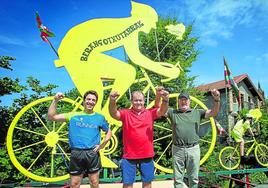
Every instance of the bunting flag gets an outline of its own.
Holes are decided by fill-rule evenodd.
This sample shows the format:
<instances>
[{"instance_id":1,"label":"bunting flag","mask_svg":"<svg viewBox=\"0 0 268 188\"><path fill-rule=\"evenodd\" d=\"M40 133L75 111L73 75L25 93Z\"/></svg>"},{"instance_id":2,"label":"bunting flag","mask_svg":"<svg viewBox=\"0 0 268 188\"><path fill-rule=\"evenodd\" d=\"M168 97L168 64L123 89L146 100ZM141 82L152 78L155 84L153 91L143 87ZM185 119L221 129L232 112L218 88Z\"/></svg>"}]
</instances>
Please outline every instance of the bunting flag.
<instances>
[{"instance_id":1,"label":"bunting flag","mask_svg":"<svg viewBox=\"0 0 268 188\"><path fill-rule=\"evenodd\" d=\"M42 24L40 17L37 11L36 13L36 19L38 26L39 29L41 34L40 33L40 37L41 37L43 41L48 42L49 42L47 38L48 37L53 37L55 36L54 33L53 33L50 31L49 30L47 27Z\"/></svg>"},{"instance_id":2,"label":"bunting flag","mask_svg":"<svg viewBox=\"0 0 268 188\"><path fill-rule=\"evenodd\" d=\"M231 74L231 72L225 59L226 58L222 58L224 59L224 72L225 82L226 86L230 87L231 86L236 97L238 102L238 106L240 107L241 102L240 93L239 89L233 78Z\"/></svg>"}]
</instances>

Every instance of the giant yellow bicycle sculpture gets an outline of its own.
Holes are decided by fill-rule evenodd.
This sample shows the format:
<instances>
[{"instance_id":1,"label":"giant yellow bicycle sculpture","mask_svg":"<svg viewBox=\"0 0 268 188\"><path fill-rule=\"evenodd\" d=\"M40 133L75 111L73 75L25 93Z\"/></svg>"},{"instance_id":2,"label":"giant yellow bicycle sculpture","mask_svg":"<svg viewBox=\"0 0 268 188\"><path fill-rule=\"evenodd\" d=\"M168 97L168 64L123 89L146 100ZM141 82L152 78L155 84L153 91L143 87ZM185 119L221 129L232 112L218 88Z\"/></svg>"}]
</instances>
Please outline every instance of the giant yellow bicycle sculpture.
<instances>
[{"instance_id":1,"label":"giant yellow bicycle sculpture","mask_svg":"<svg viewBox=\"0 0 268 188\"><path fill-rule=\"evenodd\" d=\"M56 67L65 67L81 95L87 90L92 89L97 91L100 96L98 104L95 108L95 110L105 115L111 126L113 134L112 138L105 148L101 152L101 159L104 168L117 168L117 166L109 156L118 150L118 141L117 134L121 127L121 123L112 119L108 112L108 103L104 95L112 89L119 91L123 95L132 84L144 82L143 92L146 94L150 91L155 95L156 91L151 79L145 70L149 70L164 77L163 82L177 78L180 72L180 68L176 65L169 64L164 62L154 62L139 52L138 37L138 33L143 32L147 33L153 28L155 28L158 17L154 9L146 5L138 3L132 2L132 8L131 17L114 19L96 19L85 22L74 27L67 33L58 50L59 55L59 59L55 61ZM9 128L7 138L7 146L9 155L14 165L26 176L37 181L48 182L53 182L63 180L68 178L68 165L70 158L68 140L68 125L65 123L51 122L47 120L46 114L41 113L46 111L53 98L54 97L46 97L35 101L22 108L20 112L16 115ZM166 123L155 122L155 135L154 142L156 154L155 159L156 174L164 172L167 173L172 173L171 150L172 141L171 136L172 130L167 120ZM203 164L209 157L215 145L216 139L216 130L214 120L212 117L209 121L202 122L201 126L210 125L210 133L201 135L200 143L201 147L201 159L200 164ZM132 62L140 67L143 76L136 79L136 70L132 65L104 54L103 52L122 46ZM63 99L59 105L57 110L61 113L72 111L83 110L81 96L74 100L67 98ZM207 108L201 101L191 96L193 108ZM22 134L26 134L32 138L31 141L20 140L16 138ZM178 93L171 93L169 97L177 102ZM30 119L34 122L30 125L24 123L25 118ZM27 155L36 157L26 159L19 156ZM154 101L151 101L147 106L147 108L153 107Z\"/></svg>"}]
</instances>

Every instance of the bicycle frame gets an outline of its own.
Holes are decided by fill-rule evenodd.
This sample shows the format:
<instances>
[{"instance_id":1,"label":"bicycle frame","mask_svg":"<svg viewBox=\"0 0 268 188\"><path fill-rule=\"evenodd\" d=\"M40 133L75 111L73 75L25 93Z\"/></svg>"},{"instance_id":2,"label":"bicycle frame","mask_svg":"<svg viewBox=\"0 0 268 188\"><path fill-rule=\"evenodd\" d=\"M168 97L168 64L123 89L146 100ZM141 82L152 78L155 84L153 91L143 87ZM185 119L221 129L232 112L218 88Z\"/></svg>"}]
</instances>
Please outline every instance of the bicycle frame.
<instances>
[{"instance_id":1,"label":"bicycle frame","mask_svg":"<svg viewBox=\"0 0 268 188\"><path fill-rule=\"evenodd\" d=\"M251 143L253 144L250 146L251 147L247 150L246 155L246 156L250 156L249 155L254 149L257 144L256 140L254 139L255 140L250 140L245 142L245 144ZM254 143L252 143L252 142L253 142Z\"/></svg>"},{"instance_id":2,"label":"bicycle frame","mask_svg":"<svg viewBox=\"0 0 268 188\"><path fill-rule=\"evenodd\" d=\"M247 148L247 151L245 155L245 156L249 156L249 154L256 148L254 147L258 144L257 143L255 139L253 140L244 141L246 142L243 144L247 145L246 144L252 143L252 144L248 150ZM235 143L235 148L234 152L235 152L240 148L240 144L238 142L236 145ZM240 155L240 152L239 153Z\"/></svg>"}]
</instances>

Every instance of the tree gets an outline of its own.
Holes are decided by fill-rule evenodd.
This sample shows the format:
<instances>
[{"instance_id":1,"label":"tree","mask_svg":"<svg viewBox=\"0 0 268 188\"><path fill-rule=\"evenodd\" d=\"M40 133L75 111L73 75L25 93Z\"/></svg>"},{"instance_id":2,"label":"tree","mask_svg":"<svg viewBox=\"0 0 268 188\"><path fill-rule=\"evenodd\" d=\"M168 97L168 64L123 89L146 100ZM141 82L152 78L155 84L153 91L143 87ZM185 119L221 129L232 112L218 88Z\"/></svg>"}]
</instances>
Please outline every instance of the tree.
<instances>
[{"instance_id":1,"label":"tree","mask_svg":"<svg viewBox=\"0 0 268 188\"><path fill-rule=\"evenodd\" d=\"M22 91L25 87L19 84L19 80L17 77L15 80L7 77L0 77L0 87L1 85L0 96L2 96L7 95L13 93L18 93ZM11 61L15 60L15 58L8 56L0 56L0 67L5 69L12 70L10 71L14 70L11 68L10 60ZM1 103L1 99L0 101Z\"/></svg>"},{"instance_id":2,"label":"tree","mask_svg":"<svg viewBox=\"0 0 268 188\"><path fill-rule=\"evenodd\" d=\"M2 78L1 76L0 81L1 87L0 96L8 95L14 93L18 93L22 92L19 98L15 99L12 105L8 107L6 106L0 106L0 125L1 123L0 132L0 159L1 157L0 164L1 168L0 173L0 183L4 183L25 181L26 179L11 163L7 151L5 144L6 137L9 126L11 122L20 109L32 101L33 101L44 96L52 95L52 90L58 86L50 84L46 86L40 86L40 81L31 77L28 78L27 81L28 86L24 86L20 85L18 77L14 80L10 78L6 77ZM16 59L8 56L2 56L0 59L0 67L13 71L10 61ZM32 139L25 134L18 138L26 141ZM30 95L25 93L29 89L33 90ZM26 154L21 156L23 158L24 156L26 160L28 156ZM27 122L30 124L33 122Z\"/></svg>"},{"instance_id":3,"label":"tree","mask_svg":"<svg viewBox=\"0 0 268 188\"><path fill-rule=\"evenodd\" d=\"M19 79L17 78L14 80L10 78L6 77L0 77L0 85L1 87L0 96L8 95L12 93L18 93L22 91L25 87L19 84ZM0 145L1 147L4 142L6 133L8 128L7 124L11 122L10 121L12 114L8 108L7 108L0 106L0 124L2 125L0 129ZM6 56L1 56L0 59L0 67L12 71L11 65L10 61L12 61L16 59L14 57ZM1 103L1 99L0 101Z\"/></svg>"},{"instance_id":4,"label":"tree","mask_svg":"<svg viewBox=\"0 0 268 188\"><path fill-rule=\"evenodd\" d=\"M268 98L267 100L266 98L265 103L262 107L262 117L260 118L259 125L259 131L258 129L259 133L258 140L261 140L264 144L268 145L268 110L267 112L268 106Z\"/></svg>"}]
</instances>

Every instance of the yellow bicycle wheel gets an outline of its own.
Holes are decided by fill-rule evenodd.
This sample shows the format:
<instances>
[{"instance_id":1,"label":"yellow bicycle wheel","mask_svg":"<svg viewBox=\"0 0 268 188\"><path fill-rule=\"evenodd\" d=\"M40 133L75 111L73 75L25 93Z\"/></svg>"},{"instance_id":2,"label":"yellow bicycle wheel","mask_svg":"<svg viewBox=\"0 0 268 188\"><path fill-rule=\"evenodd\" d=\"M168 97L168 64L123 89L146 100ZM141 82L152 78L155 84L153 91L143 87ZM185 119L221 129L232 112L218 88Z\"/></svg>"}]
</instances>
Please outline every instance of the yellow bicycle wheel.
<instances>
[{"instance_id":1,"label":"yellow bicycle wheel","mask_svg":"<svg viewBox=\"0 0 268 188\"><path fill-rule=\"evenodd\" d=\"M172 153L171 149L172 143L172 128L168 120L159 120L154 123L154 144L155 156L154 158L155 166L159 173L163 172L168 173L173 173L172 164ZM212 152L215 146L216 140L216 131L215 122L213 118L208 119L210 120L202 121L200 125L200 142L199 142L201 150L201 155L200 166L208 159ZM190 98L192 107L194 109L203 109L207 110L207 108L201 101L196 98L191 96ZM174 93L169 95L170 99L170 103L178 104L178 94ZM154 101L148 105L148 109L154 105Z\"/></svg>"},{"instance_id":2,"label":"yellow bicycle wheel","mask_svg":"<svg viewBox=\"0 0 268 188\"><path fill-rule=\"evenodd\" d=\"M231 146L227 146L222 149L219 154L219 161L222 167L228 170L232 170L238 168L238 167L240 163L240 155L238 150Z\"/></svg>"},{"instance_id":3,"label":"yellow bicycle wheel","mask_svg":"<svg viewBox=\"0 0 268 188\"><path fill-rule=\"evenodd\" d=\"M264 144L257 144L256 148L255 146L255 151L254 151L256 159L258 163L265 167L268 167L268 147Z\"/></svg>"},{"instance_id":4,"label":"yellow bicycle wheel","mask_svg":"<svg viewBox=\"0 0 268 188\"><path fill-rule=\"evenodd\" d=\"M67 135L68 135L68 128L66 123L60 123L51 121L47 121L47 111L50 104L54 97L45 97L32 102L21 109L12 122L9 128L7 136L7 149L11 160L15 167L23 174L28 177L37 181L46 182L54 182L64 180L69 178L68 172L68 168L70 152ZM58 103L58 112L62 113L79 110L83 110L83 106L81 106L82 99L78 101L75 101L65 98Z\"/></svg>"}]
</instances>

